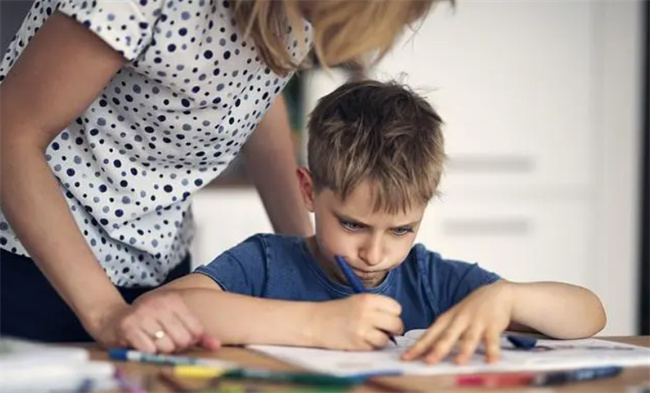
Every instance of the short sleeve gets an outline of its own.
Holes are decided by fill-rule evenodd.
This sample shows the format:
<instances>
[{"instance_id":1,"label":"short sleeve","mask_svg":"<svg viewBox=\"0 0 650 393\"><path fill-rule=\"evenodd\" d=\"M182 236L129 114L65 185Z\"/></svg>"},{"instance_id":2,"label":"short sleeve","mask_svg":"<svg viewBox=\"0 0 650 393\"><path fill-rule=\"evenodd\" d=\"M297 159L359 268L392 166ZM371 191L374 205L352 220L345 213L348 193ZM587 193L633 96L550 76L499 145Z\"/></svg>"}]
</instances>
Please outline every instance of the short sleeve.
<instances>
[{"instance_id":1,"label":"short sleeve","mask_svg":"<svg viewBox=\"0 0 650 393\"><path fill-rule=\"evenodd\" d=\"M431 302L433 303L435 312L439 314L444 312L452 307L461 301L473 291L481 287L495 282L501 279L499 275L481 268L478 264L446 259L442 258L440 254L429 251L420 246L421 248L418 253L418 258L420 261L420 273L426 277L424 281L429 288L427 292Z\"/></svg>"},{"instance_id":2,"label":"short sleeve","mask_svg":"<svg viewBox=\"0 0 650 393\"><path fill-rule=\"evenodd\" d=\"M260 236L254 236L236 246L222 254L208 264L197 268L195 272L209 277L215 281L224 291L257 297L261 296L265 283L267 275L266 268L267 264L266 257L267 253L265 244Z\"/></svg>"},{"instance_id":3,"label":"short sleeve","mask_svg":"<svg viewBox=\"0 0 650 393\"><path fill-rule=\"evenodd\" d=\"M164 0L59 0L57 6L59 11L74 19L88 28L129 61L134 60L151 42L156 21L160 17Z\"/></svg>"}]
</instances>

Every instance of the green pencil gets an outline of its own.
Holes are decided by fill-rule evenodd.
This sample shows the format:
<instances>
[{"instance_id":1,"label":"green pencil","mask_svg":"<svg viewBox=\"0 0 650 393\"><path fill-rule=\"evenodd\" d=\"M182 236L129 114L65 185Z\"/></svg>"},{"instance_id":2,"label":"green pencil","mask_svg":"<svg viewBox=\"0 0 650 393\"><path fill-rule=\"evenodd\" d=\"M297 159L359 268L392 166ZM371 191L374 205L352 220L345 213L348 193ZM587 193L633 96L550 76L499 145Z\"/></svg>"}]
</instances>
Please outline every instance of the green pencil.
<instances>
[{"instance_id":1,"label":"green pencil","mask_svg":"<svg viewBox=\"0 0 650 393\"><path fill-rule=\"evenodd\" d=\"M223 378L238 379L246 379L263 380L269 382L292 383L310 385L326 386L345 387L360 384L365 382L365 377L343 377L317 373L295 372L281 372L258 369L250 369L236 369L229 371L222 375Z\"/></svg>"}]
</instances>

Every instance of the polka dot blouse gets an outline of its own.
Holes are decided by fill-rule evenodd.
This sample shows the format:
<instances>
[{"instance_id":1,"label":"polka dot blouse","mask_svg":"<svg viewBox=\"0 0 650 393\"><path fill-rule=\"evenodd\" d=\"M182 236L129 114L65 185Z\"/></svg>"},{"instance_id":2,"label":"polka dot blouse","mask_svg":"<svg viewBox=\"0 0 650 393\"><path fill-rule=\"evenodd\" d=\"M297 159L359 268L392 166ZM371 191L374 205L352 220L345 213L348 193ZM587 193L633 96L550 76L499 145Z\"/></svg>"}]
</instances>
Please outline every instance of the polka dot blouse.
<instances>
[{"instance_id":1,"label":"polka dot blouse","mask_svg":"<svg viewBox=\"0 0 650 393\"><path fill-rule=\"evenodd\" d=\"M114 284L122 286L158 285L187 254L194 230L189 196L221 173L234 158L276 96L280 93L288 79L272 72L259 57L252 39L244 39L231 14L232 6L227 1L195 0L40 0L35 2L0 64L0 83L37 30L56 9L85 26L129 60L85 112L54 139L46 150L46 159L59 182L61 190L84 237ZM297 62L305 56L311 35L310 26L305 21L304 32L287 32L287 45ZM28 255L4 217L0 212L0 247L13 253Z\"/></svg>"}]
</instances>

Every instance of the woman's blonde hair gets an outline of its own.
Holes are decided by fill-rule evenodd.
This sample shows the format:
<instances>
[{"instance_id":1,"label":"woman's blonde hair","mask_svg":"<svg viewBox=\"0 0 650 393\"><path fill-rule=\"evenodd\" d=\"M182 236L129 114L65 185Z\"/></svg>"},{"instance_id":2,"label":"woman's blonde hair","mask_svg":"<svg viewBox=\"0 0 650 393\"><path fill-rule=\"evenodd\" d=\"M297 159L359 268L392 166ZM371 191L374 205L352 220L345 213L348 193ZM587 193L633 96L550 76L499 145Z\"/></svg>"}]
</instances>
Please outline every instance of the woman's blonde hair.
<instances>
[{"instance_id":1,"label":"woman's blonde hair","mask_svg":"<svg viewBox=\"0 0 650 393\"><path fill-rule=\"evenodd\" d=\"M303 29L303 17L309 20L313 29L313 48L320 65L330 66L353 62L365 64L369 58L365 56L372 55L375 60L380 59L391 47L404 28L425 16L436 0L234 0L234 15L237 22L255 41L259 54L271 69L280 74L287 74L298 67L289 50L287 39L288 31L293 30L299 37L305 33ZM304 40L299 40L302 46Z\"/></svg>"}]
</instances>

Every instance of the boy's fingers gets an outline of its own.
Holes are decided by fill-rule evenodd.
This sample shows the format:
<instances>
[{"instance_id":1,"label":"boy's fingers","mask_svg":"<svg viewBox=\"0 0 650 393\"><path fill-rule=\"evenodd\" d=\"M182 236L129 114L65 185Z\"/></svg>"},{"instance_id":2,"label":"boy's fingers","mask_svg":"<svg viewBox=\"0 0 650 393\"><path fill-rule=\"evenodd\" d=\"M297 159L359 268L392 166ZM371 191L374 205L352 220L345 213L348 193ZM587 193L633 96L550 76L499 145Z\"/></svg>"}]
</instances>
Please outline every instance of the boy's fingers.
<instances>
[{"instance_id":1,"label":"boy's fingers","mask_svg":"<svg viewBox=\"0 0 650 393\"><path fill-rule=\"evenodd\" d=\"M402 310L401 306L398 302L391 298L384 296L378 296L379 300L376 304L377 310L393 315L400 315Z\"/></svg>"},{"instance_id":2,"label":"boy's fingers","mask_svg":"<svg viewBox=\"0 0 650 393\"><path fill-rule=\"evenodd\" d=\"M389 340L388 335L384 331L373 329L365 336L365 341L372 346L373 349L384 348L387 344Z\"/></svg>"},{"instance_id":3,"label":"boy's fingers","mask_svg":"<svg viewBox=\"0 0 650 393\"><path fill-rule=\"evenodd\" d=\"M437 363L444 359L449 353L457 342L459 337L463 334L466 329L465 323L456 317L448 328L442 332L433 346L425 357L425 362L432 364Z\"/></svg>"},{"instance_id":4,"label":"boy's fingers","mask_svg":"<svg viewBox=\"0 0 650 393\"><path fill-rule=\"evenodd\" d=\"M489 363L493 363L498 362L500 355L500 334L497 332L487 331L484 336L484 340L486 353L486 361Z\"/></svg>"},{"instance_id":5,"label":"boy's fingers","mask_svg":"<svg viewBox=\"0 0 650 393\"><path fill-rule=\"evenodd\" d=\"M460 351L454 360L458 364L466 364L472 355L474 354L482 336L482 329L478 328L472 328L466 331L461 338Z\"/></svg>"},{"instance_id":6,"label":"boy's fingers","mask_svg":"<svg viewBox=\"0 0 650 393\"><path fill-rule=\"evenodd\" d=\"M415 344L402 354L402 360L413 360L423 355L428 350L438 337L449 325L449 318L441 317L435 322Z\"/></svg>"},{"instance_id":7,"label":"boy's fingers","mask_svg":"<svg viewBox=\"0 0 650 393\"><path fill-rule=\"evenodd\" d=\"M467 331L470 321L462 314L457 313L453 317L448 327L440 335L433 346L429 351L429 354L425 356L425 362L430 364L437 363L446 357L455 345L461 335Z\"/></svg>"},{"instance_id":8,"label":"boy's fingers","mask_svg":"<svg viewBox=\"0 0 650 393\"><path fill-rule=\"evenodd\" d=\"M391 316L384 313L378 313L374 321L374 327L383 331L390 333L394 335L399 335L403 334L404 326L401 318L395 316Z\"/></svg>"}]
</instances>

